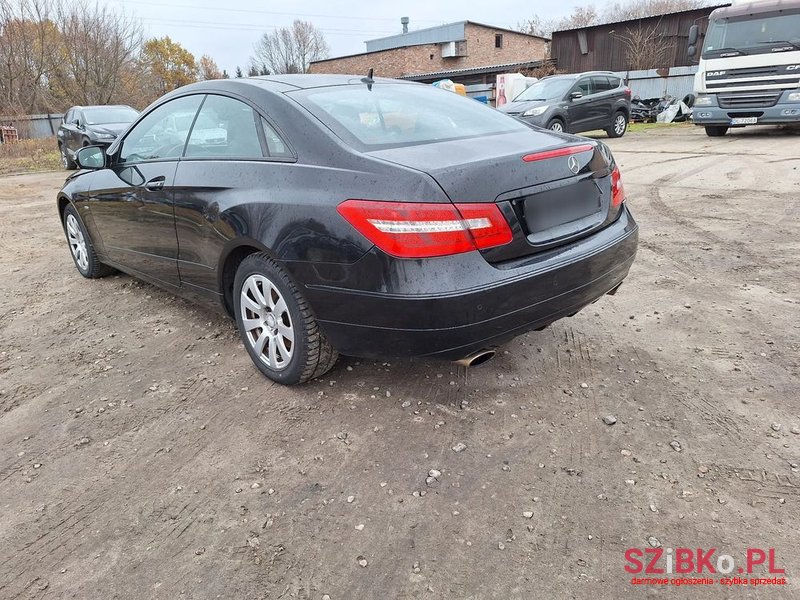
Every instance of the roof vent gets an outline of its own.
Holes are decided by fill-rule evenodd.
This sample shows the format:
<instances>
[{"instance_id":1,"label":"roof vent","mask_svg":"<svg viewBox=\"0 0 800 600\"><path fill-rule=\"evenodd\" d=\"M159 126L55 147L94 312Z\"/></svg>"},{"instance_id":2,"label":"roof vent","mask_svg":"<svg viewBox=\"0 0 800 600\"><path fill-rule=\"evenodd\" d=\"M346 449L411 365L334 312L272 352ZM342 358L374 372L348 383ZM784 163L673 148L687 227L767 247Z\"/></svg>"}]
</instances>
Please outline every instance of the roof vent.
<instances>
[{"instance_id":1,"label":"roof vent","mask_svg":"<svg viewBox=\"0 0 800 600\"><path fill-rule=\"evenodd\" d=\"M402 33L407 35L408 31L408 25L410 21L409 17L401 17L401 22L403 30Z\"/></svg>"}]
</instances>

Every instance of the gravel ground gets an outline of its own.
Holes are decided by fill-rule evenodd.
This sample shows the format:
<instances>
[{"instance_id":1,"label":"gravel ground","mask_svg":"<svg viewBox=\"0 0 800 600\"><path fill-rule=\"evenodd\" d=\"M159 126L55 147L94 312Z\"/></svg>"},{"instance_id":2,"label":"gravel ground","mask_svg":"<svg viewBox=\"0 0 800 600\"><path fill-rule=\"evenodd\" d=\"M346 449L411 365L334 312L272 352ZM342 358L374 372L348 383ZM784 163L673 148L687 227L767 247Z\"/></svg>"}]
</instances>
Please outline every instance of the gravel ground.
<instances>
[{"instance_id":1,"label":"gravel ground","mask_svg":"<svg viewBox=\"0 0 800 600\"><path fill-rule=\"evenodd\" d=\"M231 321L123 275L89 282L75 272L58 222L54 199L64 172L0 178L0 509L0 598L18 598L594 598L653 597L720 598L798 598L797 522L800 515L800 393L800 276L800 138L797 131L743 130L715 140L698 130L672 128L608 141L621 164L629 202L642 229L639 255L625 286L573 317L512 341L490 363L468 370L442 362L397 360L384 363L343 358L326 378L291 390L269 383L252 367ZM746 548L775 548L776 565L786 570L787 586L723 589L720 584L688 589L634 587L624 567L626 548L715 548L743 565Z\"/></svg>"}]
</instances>

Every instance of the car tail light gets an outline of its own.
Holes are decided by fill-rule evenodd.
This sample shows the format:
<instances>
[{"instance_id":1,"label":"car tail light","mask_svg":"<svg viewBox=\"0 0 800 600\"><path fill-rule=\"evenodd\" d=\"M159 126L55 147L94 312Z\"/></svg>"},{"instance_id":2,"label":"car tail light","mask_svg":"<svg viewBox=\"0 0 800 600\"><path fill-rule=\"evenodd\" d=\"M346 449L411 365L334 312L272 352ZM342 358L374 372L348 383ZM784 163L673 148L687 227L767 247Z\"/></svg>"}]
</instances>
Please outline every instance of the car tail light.
<instances>
[{"instance_id":1,"label":"car tail light","mask_svg":"<svg viewBox=\"0 0 800 600\"><path fill-rule=\"evenodd\" d=\"M548 159L566 156L583 152L594 150L594 146L590 144L581 144L583 145L565 147L524 155L521 159L526 162L531 162Z\"/></svg>"},{"instance_id":2,"label":"car tail light","mask_svg":"<svg viewBox=\"0 0 800 600\"><path fill-rule=\"evenodd\" d=\"M625 87L624 91L623 92L625 96L629 99L631 99L632 95L632 91L629 87Z\"/></svg>"},{"instance_id":3,"label":"car tail light","mask_svg":"<svg viewBox=\"0 0 800 600\"><path fill-rule=\"evenodd\" d=\"M513 236L509 226L498 206L492 203L463 204L419 203L361 200L350 199L340 204L336 209L355 229L386 253L401 258L423 258L450 255L502 245L511 241Z\"/></svg>"},{"instance_id":4,"label":"car tail light","mask_svg":"<svg viewBox=\"0 0 800 600\"><path fill-rule=\"evenodd\" d=\"M611 174L612 208L618 208L623 203L625 196L624 187L621 178L621 174L618 167L614 166Z\"/></svg>"}]
</instances>

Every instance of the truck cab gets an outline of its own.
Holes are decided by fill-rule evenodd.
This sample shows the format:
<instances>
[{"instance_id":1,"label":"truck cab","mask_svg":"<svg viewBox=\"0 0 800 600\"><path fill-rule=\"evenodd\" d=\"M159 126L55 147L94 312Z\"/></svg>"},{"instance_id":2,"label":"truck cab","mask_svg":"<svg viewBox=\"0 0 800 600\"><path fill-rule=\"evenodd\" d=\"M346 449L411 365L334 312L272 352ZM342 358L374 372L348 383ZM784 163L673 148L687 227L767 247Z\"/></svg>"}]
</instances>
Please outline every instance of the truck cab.
<instances>
[{"instance_id":1,"label":"truck cab","mask_svg":"<svg viewBox=\"0 0 800 600\"><path fill-rule=\"evenodd\" d=\"M708 136L722 136L732 127L742 127L751 125L800 123L800 0L761 0L716 9L710 14L708 29L701 48L698 48L698 28L695 24L689 31L689 56L701 53L694 85L696 97L693 112L694 123L704 127Z\"/></svg>"}]
</instances>

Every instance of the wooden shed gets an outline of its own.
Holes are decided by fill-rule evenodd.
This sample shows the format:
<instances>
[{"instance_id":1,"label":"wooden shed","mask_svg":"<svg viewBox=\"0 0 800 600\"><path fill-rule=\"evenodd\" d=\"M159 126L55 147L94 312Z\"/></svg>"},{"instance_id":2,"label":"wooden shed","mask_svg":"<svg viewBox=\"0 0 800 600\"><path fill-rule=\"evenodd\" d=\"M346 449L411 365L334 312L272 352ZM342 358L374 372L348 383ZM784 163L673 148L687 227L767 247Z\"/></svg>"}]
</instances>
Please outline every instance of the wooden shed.
<instances>
[{"instance_id":1,"label":"wooden shed","mask_svg":"<svg viewBox=\"0 0 800 600\"><path fill-rule=\"evenodd\" d=\"M699 25L701 41L706 32L709 14L716 8L730 4L722 4L713 6L682 11L649 17L553 32L551 46L551 57L555 60L558 71L568 73L598 70L621 71L625 70L666 68L691 65L697 63L687 55L689 27L694 24Z\"/></svg>"}]
</instances>

